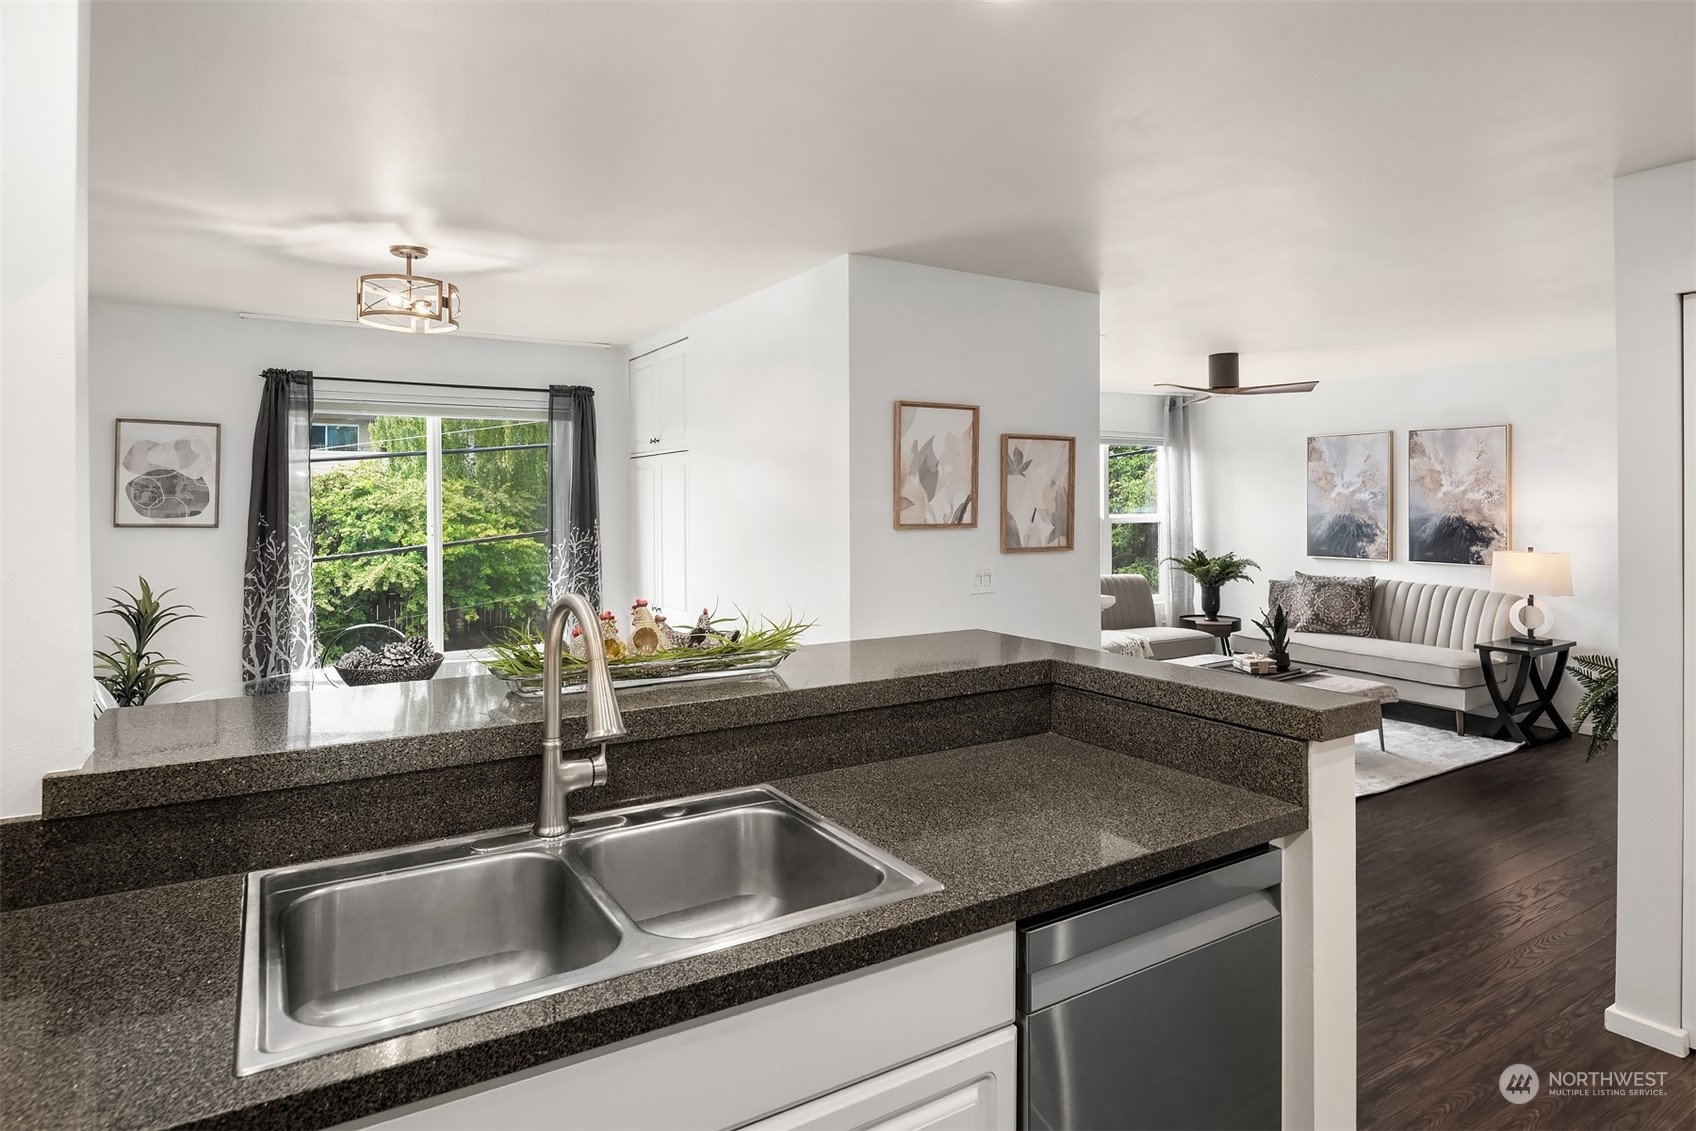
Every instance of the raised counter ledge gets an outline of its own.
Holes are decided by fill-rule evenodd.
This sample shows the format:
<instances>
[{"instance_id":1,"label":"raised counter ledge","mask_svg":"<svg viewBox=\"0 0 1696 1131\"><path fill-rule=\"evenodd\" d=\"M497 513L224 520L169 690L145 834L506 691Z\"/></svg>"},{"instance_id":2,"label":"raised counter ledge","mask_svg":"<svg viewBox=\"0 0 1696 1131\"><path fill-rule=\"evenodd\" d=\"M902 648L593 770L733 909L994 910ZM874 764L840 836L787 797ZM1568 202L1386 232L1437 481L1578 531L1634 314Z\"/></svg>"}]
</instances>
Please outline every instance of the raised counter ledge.
<instances>
[{"instance_id":1,"label":"raised counter ledge","mask_svg":"<svg viewBox=\"0 0 1696 1131\"><path fill-rule=\"evenodd\" d=\"M43 780L43 816L48 819L84 816L513 759L537 749L540 703L509 696L501 680L480 676L358 688L336 688L108 711L97 723L94 753L82 768L50 774ZM1030 688L1066 687L1303 741L1339 738L1376 727L1377 705L1307 688L976 630L805 646L771 675L633 689L619 693L632 743ZM570 719L581 714L580 698L566 698L567 744L575 739Z\"/></svg>"},{"instance_id":2,"label":"raised counter ledge","mask_svg":"<svg viewBox=\"0 0 1696 1131\"><path fill-rule=\"evenodd\" d=\"M1049 733L987 745L864 764L774 781L799 801L945 883L945 890L437 1027L238 1079L233 1070L241 922L241 876L224 876L0 914L0 1070L2 1127L325 1126L388 1109L804 985L1110 892L1294 833L1307 826L1302 807Z\"/></svg>"}]
</instances>

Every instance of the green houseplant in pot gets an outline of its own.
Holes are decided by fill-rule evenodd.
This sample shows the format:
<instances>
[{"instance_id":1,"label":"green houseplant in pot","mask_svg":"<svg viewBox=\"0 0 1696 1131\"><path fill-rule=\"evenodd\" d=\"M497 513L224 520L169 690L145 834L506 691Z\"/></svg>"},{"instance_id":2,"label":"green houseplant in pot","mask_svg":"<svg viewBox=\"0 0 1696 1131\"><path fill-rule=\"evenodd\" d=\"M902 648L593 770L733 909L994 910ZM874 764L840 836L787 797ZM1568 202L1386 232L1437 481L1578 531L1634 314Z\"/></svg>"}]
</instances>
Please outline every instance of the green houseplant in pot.
<instances>
[{"instance_id":1,"label":"green houseplant in pot","mask_svg":"<svg viewBox=\"0 0 1696 1131\"><path fill-rule=\"evenodd\" d=\"M1588 721L1592 726L1587 761L1604 751L1607 743L1616 737L1618 726L1618 707L1619 673L1617 658L1598 654L1572 656L1570 667L1583 692L1574 714L1573 727L1579 727Z\"/></svg>"},{"instance_id":2,"label":"green houseplant in pot","mask_svg":"<svg viewBox=\"0 0 1696 1131\"><path fill-rule=\"evenodd\" d=\"M1183 558L1169 556L1166 560L1193 578L1201 590L1202 611L1210 619L1218 619L1221 607L1220 587L1230 582L1248 579L1250 570L1259 569L1258 563L1229 552L1211 557L1199 548Z\"/></svg>"},{"instance_id":3,"label":"green houseplant in pot","mask_svg":"<svg viewBox=\"0 0 1696 1131\"><path fill-rule=\"evenodd\" d=\"M176 670L182 665L151 646L154 640L164 629L182 620L200 618L186 605L164 603L174 589L166 589L155 593L146 578L138 578L139 594L117 587L123 598L109 597L110 608L101 610L99 615L116 615L129 630L128 639L115 636L106 637L109 648L94 650L96 680L110 692L119 706L139 706L164 687L191 679L188 673Z\"/></svg>"},{"instance_id":4,"label":"green houseplant in pot","mask_svg":"<svg viewBox=\"0 0 1696 1131\"><path fill-rule=\"evenodd\" d=\"M1275 607L1269 616L1264 609L1260 618L1253 623L1266 636L1268 643L1268 654L1273 659L1277 671L1284 672L1290 670L1291 660L1288 652L1289 634L1289 621L1281 603Z\"/></svg>"}]
</instances>

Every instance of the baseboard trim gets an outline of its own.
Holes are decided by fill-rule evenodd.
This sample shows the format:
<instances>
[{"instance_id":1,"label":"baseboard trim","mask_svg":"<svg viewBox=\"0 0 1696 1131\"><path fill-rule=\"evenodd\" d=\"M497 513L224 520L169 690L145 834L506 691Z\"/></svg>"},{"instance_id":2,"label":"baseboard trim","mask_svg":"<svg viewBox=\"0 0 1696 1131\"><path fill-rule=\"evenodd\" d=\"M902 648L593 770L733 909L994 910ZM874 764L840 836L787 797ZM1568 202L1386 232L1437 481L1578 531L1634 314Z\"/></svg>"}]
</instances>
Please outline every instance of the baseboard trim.
<instances>
[{"instance_id":1,"label":"baseboard trim","mask_svg":"<svg viewBox=\"0 0 1696 1131\"><path fill-rule=\"evenodd\" d=\"M1688 1056L1691 1050L1689 1030L1682 1028L1674 1028L1642 1018L1622 1009L1616 1003L1605 1010L1604 1023L1607 1030L1616 1034L1679 1057Z\"/></svg>"}]
</instances>

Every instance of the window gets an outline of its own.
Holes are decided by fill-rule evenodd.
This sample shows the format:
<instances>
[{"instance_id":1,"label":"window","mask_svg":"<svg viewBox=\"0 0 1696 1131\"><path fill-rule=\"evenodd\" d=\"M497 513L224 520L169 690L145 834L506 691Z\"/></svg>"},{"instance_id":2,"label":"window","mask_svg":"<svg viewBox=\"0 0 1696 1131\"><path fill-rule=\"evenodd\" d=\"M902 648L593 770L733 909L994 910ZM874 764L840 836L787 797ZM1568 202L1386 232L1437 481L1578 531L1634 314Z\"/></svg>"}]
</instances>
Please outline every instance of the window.
<instances>
[{"instance_id":1,"label":"window","mask_svg":"<svg viewBox=\"0 0 1696 1131\"><path fill-rule=\"evenodd\" d=\"M1161 448L1156 444L1115 439L1101 443L1104 513L1102 573L1138 573L1147 579L1157 598L1161 590L1161 564L1165 551L1164 510L1160 488Z\"/></svg>"},{"instance_id":2,"label":"window","mask_svg":"<svg viewBox=\"0 0 1696 1131\"><path fill-rule=\"evenodd\" d=\"M310 447L315 450L339 449L344 450L358 450L362 441L360 421L327 421L319 422L315 420L310 427Z\"/></svg>"},{"instance_id":3,"label":"window","mask_svg":"<svg viewBox=\"0 0 1696 1131\"><path fill-rule=\"evenodd\" d=\"M505 627L533 620L545 605L548 579L548 425L544 419L476 419L434 415L354 415L317 413L312 422L313 593L319 642L326 647L352 625L387 624L407 635L425 635L446 652L478 648L501 636Z\"/></svg>"}]
</instances>

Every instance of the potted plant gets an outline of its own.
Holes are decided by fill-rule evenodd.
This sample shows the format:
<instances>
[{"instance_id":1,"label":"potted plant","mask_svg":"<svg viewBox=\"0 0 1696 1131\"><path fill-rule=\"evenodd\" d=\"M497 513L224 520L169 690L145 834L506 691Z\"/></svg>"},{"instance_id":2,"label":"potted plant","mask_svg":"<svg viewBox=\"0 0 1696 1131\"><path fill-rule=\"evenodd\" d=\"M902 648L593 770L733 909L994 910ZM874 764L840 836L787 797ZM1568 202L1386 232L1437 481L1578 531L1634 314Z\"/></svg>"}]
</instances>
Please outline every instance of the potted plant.
<instances>
[{"instance_id":1,"label":"potted plant","mask_svg":"<svg viewBox=\"0 0 1696 1131\"><path fill-rule=\"evenodd\" d=\"M1574 727L1580 727L1588 720L1592 725L1587 761L1603 751L1607 743L1616 737L1618 726L1618 703L1619 675L1617 658L1596 654L1573 656L1569 662L1574 676L1584 690L1574 714Z\"/></svg>"},{"instance_id":2,"label":"potted plant","mask_svg":"<svg viewBox=\"0 0 1696 1131\"><path fill-rule=\"evenodd\" d=\"M1253 623L1267 638L1269 655L1274 661L1277 671L1284 672L1289 670L1291 662L1288 651L1289 633L1289 621L1281 604L1276 606L1269 616L1263 609L1260 618Z\"/></svg>"},{"instance_id":3,"label":"potted plant","mask_svg":"<svg viewBox=\"0 0 1696 1131\"><path fill-rule=\"evenodd\" d=\"M108 635L109 650L94 650L96 680L111 693L120 707L144 705L151 696L165 686L191 679L186 673L172 670L182 665L149 646L160 632L180 620L200 618L188 606L179 604L168 605L163 602L174 589L167 589L155 594L146 578L139 578L139 595L119 587L124 599L109 597L110 608L100 611L99 615L117 615L129 629L129 640Z\"/></svg>"},{"instance_id":4,"label":"potted plant","mask_svg":"<svg viewBox=\"0 0 1696 1131\"><path fill-rule=\"evenodd\" d=\"M1235 581L1247 579L1250 570L1260 568L1257 562L1229 552L1210 557L1203 550L1197 549L1185 557L1169 557L1165 560L1192 577L1201 588L1202 612L1210 619L1217 619L1221 609L1220 590L1223 585Z\"/></svg>"}]
</instances>

